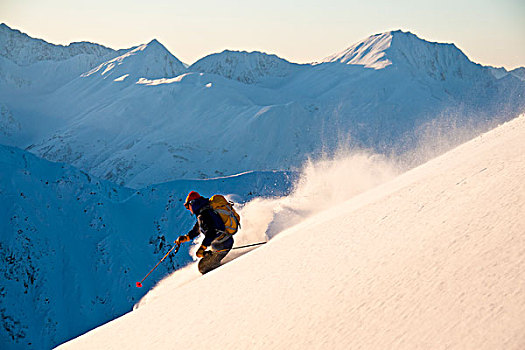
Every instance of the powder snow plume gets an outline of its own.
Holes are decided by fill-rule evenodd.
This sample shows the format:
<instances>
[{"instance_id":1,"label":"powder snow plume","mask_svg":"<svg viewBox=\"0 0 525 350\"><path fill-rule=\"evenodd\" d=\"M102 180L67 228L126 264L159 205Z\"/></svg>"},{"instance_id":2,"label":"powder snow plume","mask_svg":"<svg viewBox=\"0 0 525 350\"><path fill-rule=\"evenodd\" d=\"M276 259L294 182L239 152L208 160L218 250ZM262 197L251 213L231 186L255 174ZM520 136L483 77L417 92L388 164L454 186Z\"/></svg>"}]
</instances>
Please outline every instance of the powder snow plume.
<instances>
[{"instance_id":1,"label":"powder snow plume","mask_svg":"<svg viewBox=\"0 0 525 350\"><path fill-rule=\"evenodd\" d=\"M293 226L311 216L328 209L348 200L354 196L389 180L396 176L399 172L395 163L380 155L370 153L363 151L339 151L334 157L308 161L303 168L301 174L290 195L279 198L258 198L251 201L244 206L240 212L242 220L242 228L236 236L236 246L269 240L280 232Z\"/></svg>"}]
</instances>

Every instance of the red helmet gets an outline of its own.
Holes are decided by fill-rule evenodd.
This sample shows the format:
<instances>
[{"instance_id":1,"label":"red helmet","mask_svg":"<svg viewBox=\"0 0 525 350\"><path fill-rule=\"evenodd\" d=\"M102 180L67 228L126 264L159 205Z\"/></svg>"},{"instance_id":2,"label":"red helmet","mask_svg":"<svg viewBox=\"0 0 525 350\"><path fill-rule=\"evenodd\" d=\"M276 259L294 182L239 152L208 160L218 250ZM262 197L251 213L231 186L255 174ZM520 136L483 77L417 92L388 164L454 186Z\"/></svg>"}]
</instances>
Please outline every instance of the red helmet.
<instances>
[{"instance_id":1,"label":"red helmet","mask_svg":"<svg viewBox=\"0 0 525 350\"><path fill-rule=\"evenodd\" d=\"M193 200L200 198L201 196L198 192L194 191L191 191L188 195L184 204L184 205L188 210L189 202L191 202Z\"/></svg>"}]
</instances>

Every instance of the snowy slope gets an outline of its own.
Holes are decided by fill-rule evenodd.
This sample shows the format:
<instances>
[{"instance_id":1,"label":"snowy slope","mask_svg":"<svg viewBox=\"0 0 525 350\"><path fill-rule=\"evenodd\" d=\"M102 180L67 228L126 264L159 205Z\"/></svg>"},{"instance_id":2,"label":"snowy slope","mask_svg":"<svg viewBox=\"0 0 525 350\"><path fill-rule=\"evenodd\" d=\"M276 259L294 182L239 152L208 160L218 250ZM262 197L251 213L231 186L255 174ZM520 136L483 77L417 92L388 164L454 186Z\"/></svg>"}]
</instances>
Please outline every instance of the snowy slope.
<instances>
[{"instance_id":1,"label":"snowy slope","mask_svg":"<svg viewBox=\"0 0 525 350\"><path fill-rule=\"evenodd\" d=\"M427 42L410 33L396 31L373 36L358 44L343 58L326 63L297 66L270 54L227 51L206 57L187 70L156 41L143 45L76 78L44 98L14 97L2 103L15 128L1 130L0 143L21 147L49 160L66 162L98 177L135 188L175 179L207 178L234 174L252 170L288 170L298 168L309 158L315 158L343 147L368 148L384 154L411 154L413 149L450 133L451 129L464 129L464 135L471 136L525 111L525 82L511 75L498 79L486 68L472 62L454 45ZM366 65L383 64L385 69L369 69Z\"/></svg>"},{"instance_id":2,"label":"snowy slope","mask_svg":"<svg viewBox=\"0 0 525 350\"><path fill-rule=\"evenodd\" d=\"M104 79L109 78L115 81L123 81L128 78L134 82L141 78L151 79L175 77L186 71L186 67L160 43L155 39L147 44L141 45L112 60L108 61L89 71L83 74L82 77L88 77L94 75L101 75Z\"/></svg>"},{"instance_id":3,"label":"snowy slope","mask_svg":"<svg viewBox=\"0 0 525 350\"><path fill-rule=\"evenodd\" d=\"M381 69L392 64L392 61L386 56L385 51L391 47L393 37L392 33L388 32L371 36L360 42L354 44L342 52L330 56L321 61L324 62L337 62L347 64L362 65L368 68Z\"/></svg>"},{"instance_id":4,"label":"snowy slope","mask_svg":"<svg viewBox=\"0 0 525 350\"><path fill-rule=\"evenodd\" d=\"M60 349L182 348L239 348L422 349L521 349L525 346L523 314L525 310L524 260L525 160L525 117L522 116L376 188L308 219L282 232L267 245L179 288L173 288L178 271L165 280L154 290L156 295L134 311L63 345Z\"/></svg>"},{"instance_id":5,"label":"snowy slope","mask_svg":"<svg viewBox=\"0 0 525 350\"><path fill-rule=\"evenodd\" d=\"M234 177L203 181L178 181L153 186L136 191L95 178L68 165L51 163L19 149L0 146L0 254L0 273L2 277L0 288L0 349L49 348L74 337L131 310L133 306L155 282L167 273L192 261L187 247L168 259L145 281L143 290L137 290L134 285L169 249L174 239L191 228L194 220L184 208L182 202L189 191L195 189L208 196L217 193L234 195L235 201L242 202L258 196L278 196L287 193L294 178L293 174L251 172Z\"/></svg>"}]
</instances>

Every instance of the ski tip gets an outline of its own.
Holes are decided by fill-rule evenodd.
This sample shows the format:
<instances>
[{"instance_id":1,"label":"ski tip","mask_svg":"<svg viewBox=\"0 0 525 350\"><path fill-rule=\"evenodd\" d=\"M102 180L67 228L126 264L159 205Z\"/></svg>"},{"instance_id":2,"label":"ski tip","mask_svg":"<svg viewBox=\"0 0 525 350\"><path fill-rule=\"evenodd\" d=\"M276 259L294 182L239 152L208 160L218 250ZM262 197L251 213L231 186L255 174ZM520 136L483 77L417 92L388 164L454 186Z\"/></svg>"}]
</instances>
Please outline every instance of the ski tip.
<instances>
[{"instance_id":1,"label":"ski tip","mask_svg":"<svg viewBox=\"0 0 525 350\"><path fill-rule=\"evenodd\" d=\"M136 282L136 286L137 288L141 288L142 286L141 282Z\"/></svg>"}]
</instances>

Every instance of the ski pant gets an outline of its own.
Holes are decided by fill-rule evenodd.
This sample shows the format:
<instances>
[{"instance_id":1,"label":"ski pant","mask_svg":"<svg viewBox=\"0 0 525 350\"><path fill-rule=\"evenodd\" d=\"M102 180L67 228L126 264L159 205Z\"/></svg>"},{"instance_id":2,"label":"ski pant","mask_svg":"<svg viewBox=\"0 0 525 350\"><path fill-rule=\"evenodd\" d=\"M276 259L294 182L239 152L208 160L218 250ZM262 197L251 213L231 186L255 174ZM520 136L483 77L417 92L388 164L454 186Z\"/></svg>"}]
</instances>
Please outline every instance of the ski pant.
<instances>
[{"instance_id":1,"label":"ski pant","mask_svg":"<svg viewBox=\"0 0 525 350\"><path fill-rule=\"evenodd\" d=\"M200 273L204 274L216 268L220 265L221 260L227 255L233 246L234 242L233 237L231 237L225 241L220 243L216 243L212 242L211 247L211 254L204 257L199 261L198 266Z\"/></svg>"}]
</instances>

